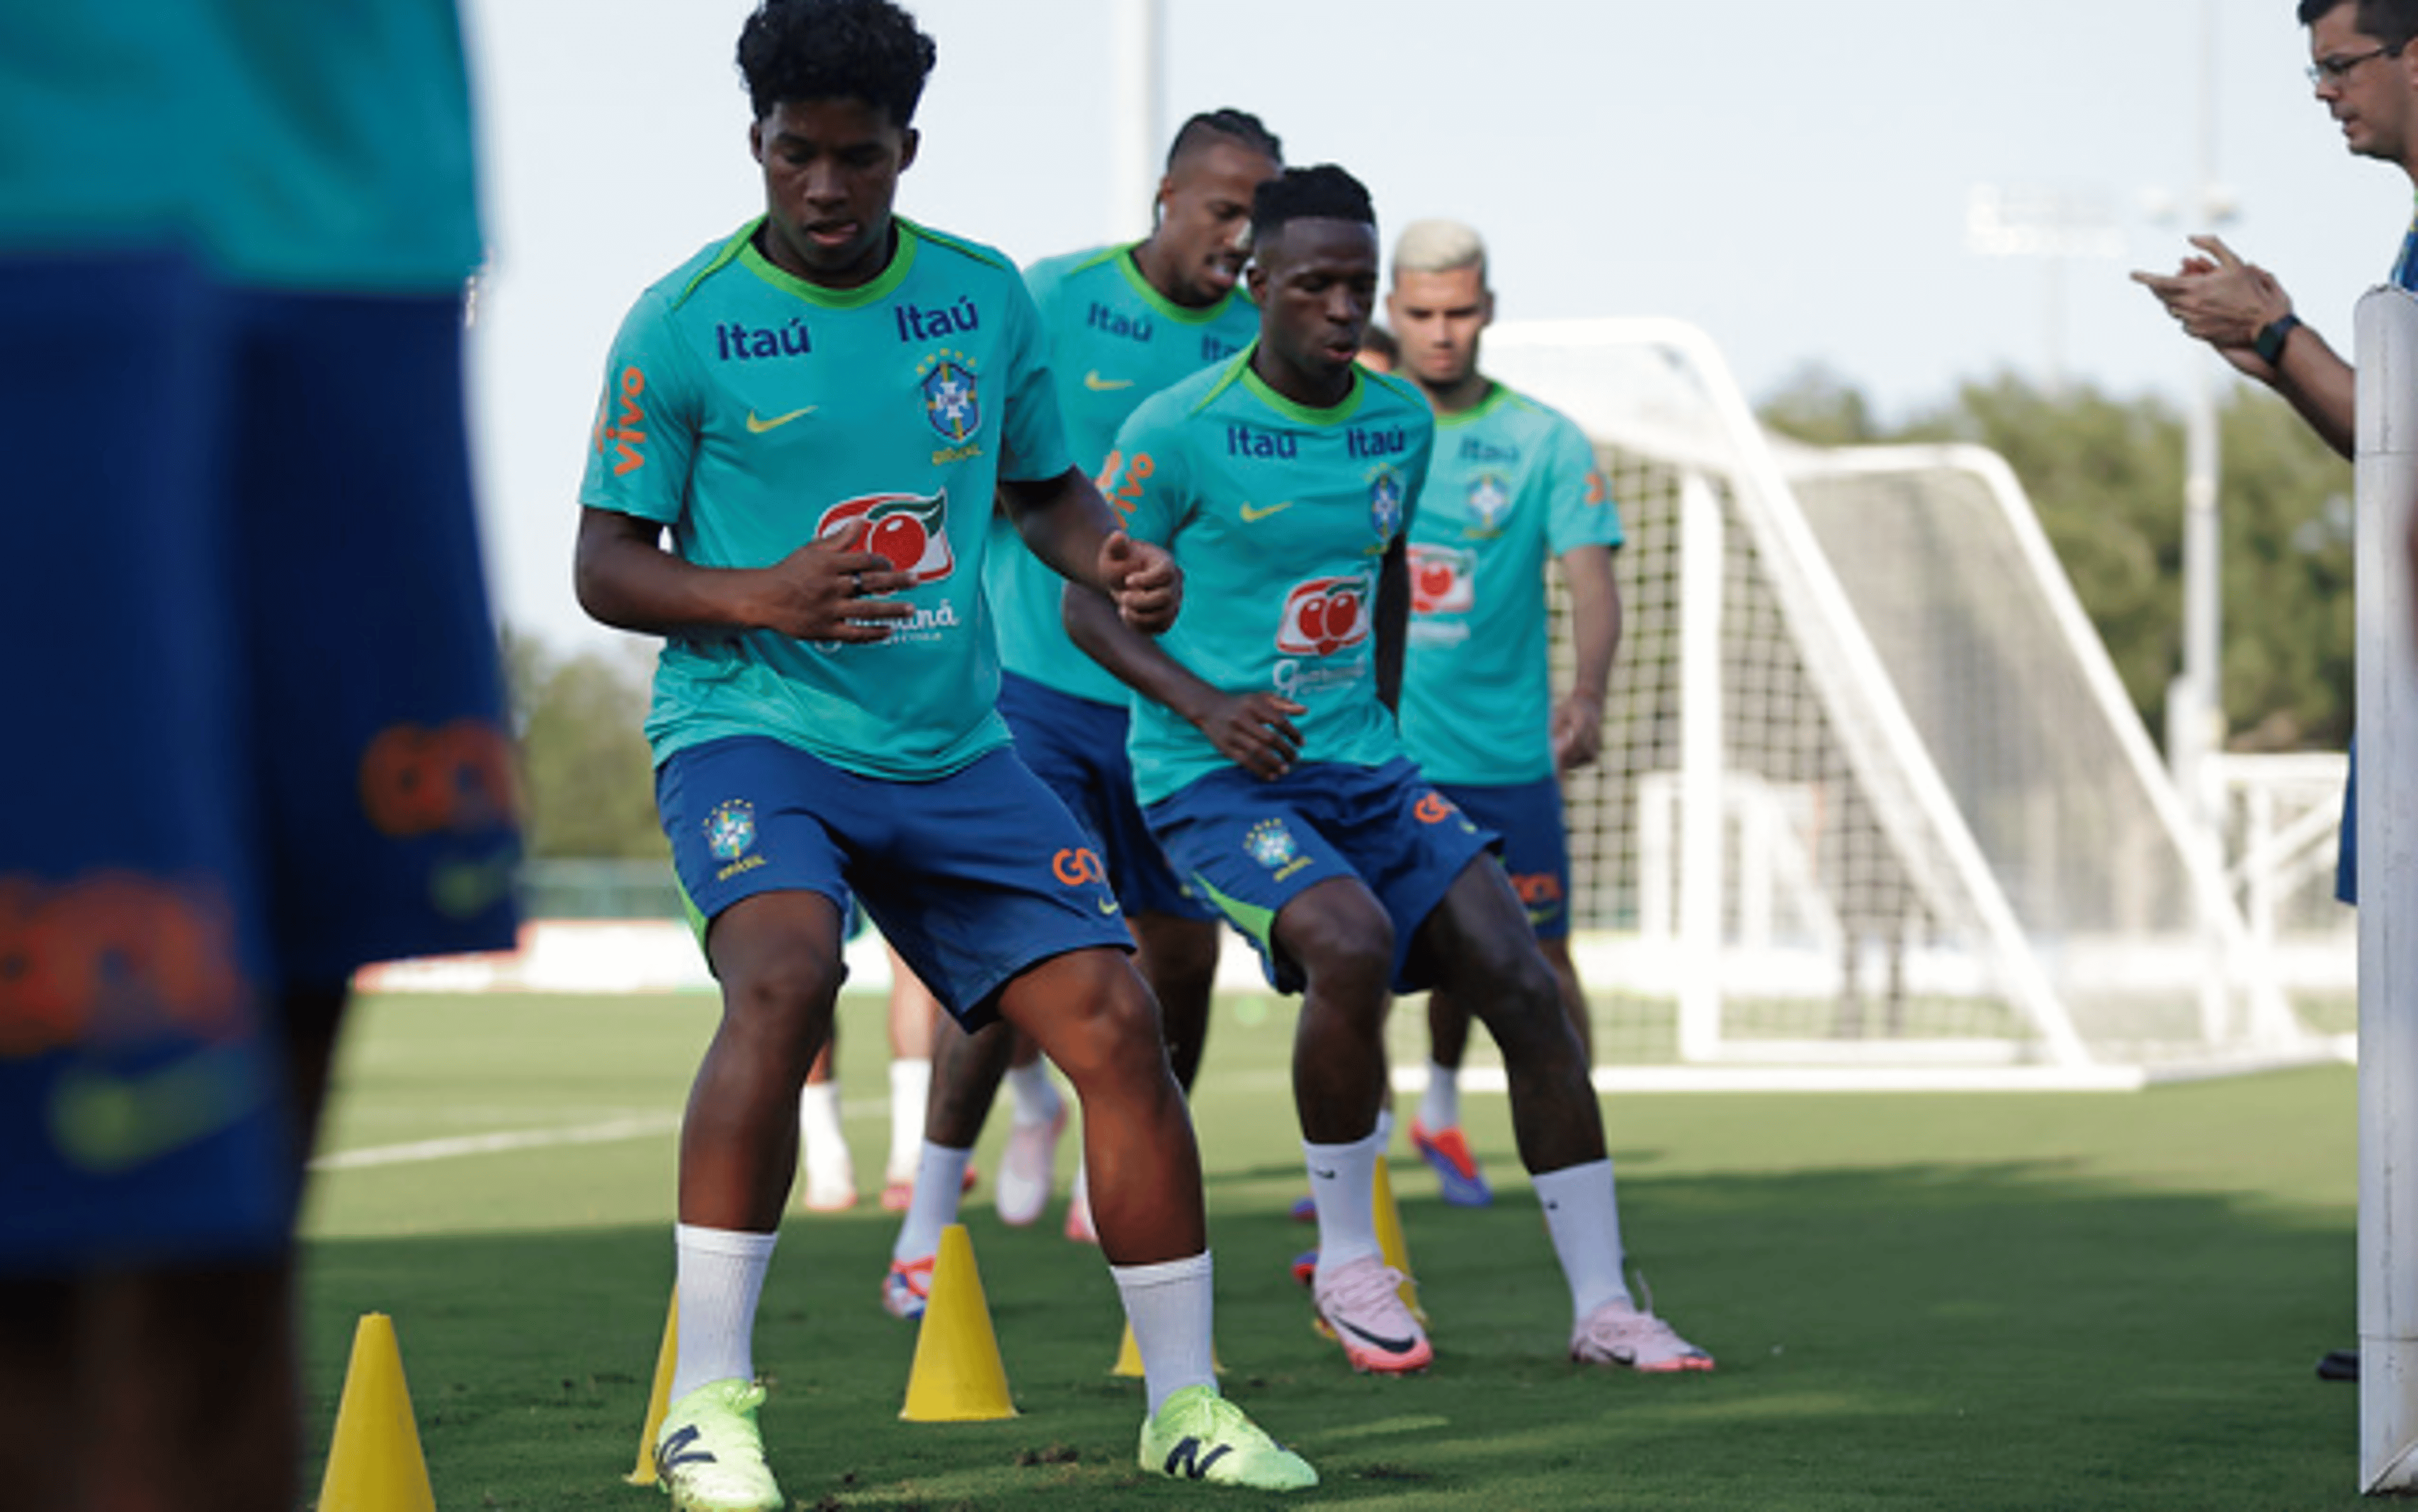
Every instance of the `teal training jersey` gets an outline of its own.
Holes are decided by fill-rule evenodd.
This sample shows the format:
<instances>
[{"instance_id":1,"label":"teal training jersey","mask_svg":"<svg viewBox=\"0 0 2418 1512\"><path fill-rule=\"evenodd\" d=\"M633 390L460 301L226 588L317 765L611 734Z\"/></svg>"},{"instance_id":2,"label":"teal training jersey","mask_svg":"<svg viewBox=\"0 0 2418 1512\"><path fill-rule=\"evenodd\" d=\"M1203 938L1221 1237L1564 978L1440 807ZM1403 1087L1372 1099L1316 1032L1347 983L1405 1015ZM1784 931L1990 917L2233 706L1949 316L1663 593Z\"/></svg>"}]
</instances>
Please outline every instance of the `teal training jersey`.
<instances>
[{"instance_id":1,"label":"teal training jersey","mask_svg":"<svg viewBox=\"0 0 2418 1512\"><path fill-rule=\"evenodd\" d=\"M1392 714L1379 700L1374 673L1372 619L1380 561L1413 514L1429 469L1435 425L1426 401L1400 380L1361 372L1348 397L1331 409L1312 410L1282 398L1251 372L1249 353L1186 379L1142 405L1120 433L1110 491L1136 537L1168 546L1186 575L1184 608L1161 644L1172 657L1208 683L1229 692L1274 691L1303 705L1301 760L1377 765L1403 754ZM1230 763L1194 726L1151 700L1136 698L1129 743L1139 798L1150 803Z\"/></svg>"},{"instance_id":2,"label":"teal training jersey","mask_svg":"<svg viewBox=\"0 0 2418 1512\"><path fill-rule=\"evenodd\" d=\"M415 293L456 290L480 259L468 83L454 0L110 0L105 3L0 6L0 248L69 253L183 239L207 254L222 272L248 283L343 292Z\"/></svg>"},{"instance_id":3,"label":"teal training jersey","mask_svg":"<svg viewBox=\"0 0 2418 1512\"><path fill-rule=\"evenodd\" d=\"M1477 406L1438 420L1435 458L1410 540L1414 606L1400 714L1403 741L1431 781L1505 786L1553 776L1545 569L1547 559L1585 545L1619 546L1624 538L1620 517L1584 435L1564 416L1497 383Z\"/></svg>"},{"instance_id":4,"label":"teal training jersey","mask_svg":"<svg viewBox=\"0 0 2418 1512\"><path fill-rule=\"evenodd\" d=\"M1256 336L1260 313L1237 289L1209 308L1186 309L1163 297L1142 275L1129 244L1043 260L1025 272L1050 343L1059 399L1076 465L1104 477L1118 429L1142 401L1176 380L1240 353ZM997 519L984 582L996 618L1003 666L1064 694L1124 707L1130 697L1125 685L1073 645L1064 632L1060 603L1064 580L1025 549L1008 521Z\"/></svg>"},{"instance_id":5,"label":"teal training jersey","mask_svg":"<svg viewBox=\"0 0 2418 1512\"><path fill-rule=\"evenodd\" d=\"M660 656L647 730L656 756L734 734L771 736L862 775L911 781L946 775L1008 739L995 710L999 663L979 582L996 481L1054 478L1069 468L1044 341L1031 299L1012 263L997 252L901 221L893 261L872 283L848 291L824 290L776 268L752 244L756 224L704 251L645 293L625 319L610 359L580 502L667 525L682 559L715 568L762 568L861 517L872 525L867 545L916 580L902 595L917 611L877 645L810 644L761 630L728 639L667 641Z\"/></svg>"}]
</instances>

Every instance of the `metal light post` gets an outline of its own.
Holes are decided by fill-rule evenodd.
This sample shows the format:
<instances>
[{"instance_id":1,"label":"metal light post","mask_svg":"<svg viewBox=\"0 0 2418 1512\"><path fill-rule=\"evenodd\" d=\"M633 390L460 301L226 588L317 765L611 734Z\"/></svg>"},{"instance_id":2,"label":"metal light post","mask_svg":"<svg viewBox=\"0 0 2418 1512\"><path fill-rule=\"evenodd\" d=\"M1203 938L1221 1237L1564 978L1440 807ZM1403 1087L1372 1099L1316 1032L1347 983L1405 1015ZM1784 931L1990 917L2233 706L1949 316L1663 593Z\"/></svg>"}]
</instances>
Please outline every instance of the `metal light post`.
<instances>
[{"instance_id":1,"label":"metal light post","mask_svg":"<svg viewBox=\"0 0 2418 1512\"><path fill-rule=\"evenodd\" d=\"M1146 235L1152 230L1151 210L1160 176L1157 156L1162 138L1164 0L1113 0L1111 76L1114 82L1110 132L1112 147L1109 236L1111 240L1131 240Z\"/></svg>"}]
</instances>

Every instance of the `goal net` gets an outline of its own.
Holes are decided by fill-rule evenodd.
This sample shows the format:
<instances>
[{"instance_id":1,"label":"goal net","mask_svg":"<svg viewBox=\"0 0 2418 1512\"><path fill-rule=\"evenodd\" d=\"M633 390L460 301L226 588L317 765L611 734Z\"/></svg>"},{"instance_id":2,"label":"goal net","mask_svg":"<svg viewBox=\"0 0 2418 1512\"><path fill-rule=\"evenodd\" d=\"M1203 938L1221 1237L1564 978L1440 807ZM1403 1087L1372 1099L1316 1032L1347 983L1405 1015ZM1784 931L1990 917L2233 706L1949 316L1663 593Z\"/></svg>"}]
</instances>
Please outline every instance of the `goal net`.
<instances>
[{"instance_id":1,"label":"goal net","mask_svg":"<svg viewBox=\"0 0 2418 1512\"><path fill-rule=\"evenodd\" d=\"M1608 321L1498 327L1487 338L1488 371L1571 416L1595 442L1629 533L1616 563L1625 614L1601 761L1567 781L1580 963L1593 1004L1602 1083L1836 1086L2137 1085L2148 1077L2310 1059L2327 1047L2291 1012L2262 941L2245 929L2212 841L2203 847L2009 469L1976 447L1807 450L1766 437L1705 336L1673 321ZM1568 676L1565 605L1555 584L1557 676Z\"/></svg>"}]
</instances>

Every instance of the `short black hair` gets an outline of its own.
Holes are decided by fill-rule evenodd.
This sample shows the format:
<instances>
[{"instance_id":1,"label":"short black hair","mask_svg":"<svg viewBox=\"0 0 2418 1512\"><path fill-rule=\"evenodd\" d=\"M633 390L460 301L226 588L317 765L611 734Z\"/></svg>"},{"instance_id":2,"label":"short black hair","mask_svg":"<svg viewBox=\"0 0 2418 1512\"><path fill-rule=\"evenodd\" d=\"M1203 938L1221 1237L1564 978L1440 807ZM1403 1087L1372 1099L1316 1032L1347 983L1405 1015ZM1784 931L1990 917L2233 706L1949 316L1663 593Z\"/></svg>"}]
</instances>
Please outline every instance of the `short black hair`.
<instances>
[{"instance_id":1,"label":"short black hair","mask_svg":"<svg viewBox=\"0 0 2418 1512\"><path fill-rule=\"evenodd\" d=\"M857 99L884 113L901 130L910 127L937 54L936 42L919 29L911 14L887 0L763 0L742 27L736 56L757 120L762 120L782 103L841 99Z\"/></svg>"},{"instance_id":2,"label":"short black hair","mask_svg":"<svg viewBox=\"0 0 2418 1512\"><path fill-rule=\"evenodd\" d=\"M1254 244L1263 244L1285 223L1295 219L1326 219L1360 222L1375 228L1376 219L1369 191L1346 170L1331 163L1304 168L1289 168L1257 185L1253 198L1251 227Z\"/></svg>"},{"instance_id":3,"label":"short black hair","mask_svg":"<svg viewBox=\"0 0 2418 1512\"><path fill-rule=\"evenodd\" d=\"M1281 165L1283 160L1280 141L1255 115L1230 107L1192 115L1176 131L1167 154L1167 168L1171 171L1180 158L1209 144L1214 139L1226 139L1254 151Z\"/></svg>"},{"instance_id":4,"label":"short black hair","mask_svg":"<svg viewBox=\"0 0 2418 1512\"><path fill-rule=\"evenodd\" d=\"M1399 360L1400 353L1400 343L1391 331L1380 323L1371 320L1364 329L1360 344L1362 353L1373 353L1390 362Z\"/></svg>"},{"instance_id":5,"label":"short black hair","mask_svg":"<svg viewBox=\"0 0 2418 1512\"><path fill-rule=\"evenodd\" d=\"M2355 7L2358 30L2388 47L2400 49L2418 38L2418 0L2299 0L2297 14L2301 23L2309 27L2344 4Z\"/></svg>"}]
</instances>

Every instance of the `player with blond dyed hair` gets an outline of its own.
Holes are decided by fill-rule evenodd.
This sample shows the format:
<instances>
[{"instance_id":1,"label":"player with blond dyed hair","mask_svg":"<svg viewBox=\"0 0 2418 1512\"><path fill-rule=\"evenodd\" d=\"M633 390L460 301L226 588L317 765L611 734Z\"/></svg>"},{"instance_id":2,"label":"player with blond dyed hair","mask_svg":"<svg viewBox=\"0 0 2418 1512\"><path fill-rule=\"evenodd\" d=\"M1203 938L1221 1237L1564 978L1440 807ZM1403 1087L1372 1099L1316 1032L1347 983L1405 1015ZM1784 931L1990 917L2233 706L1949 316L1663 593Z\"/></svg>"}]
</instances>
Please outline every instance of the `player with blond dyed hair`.
<instances>
[{"instance_id":1,"label":"player with blond dyed hair","mask_svg":"<svg viewBox=\"0 0 2418 1512\"><path fill-rule=\"evenodd\" d=\"M1599 755L1605 691L1621 633L1621 606L1611 560L1624 538L1620 518L1586 438L1562 415L1485 376L1478 366L1481 334L1494 314L1484 239L1467 223L1432 218L1409 224L1398 240L1386 309L1401 348L1399 373L1416 383L1437 412L1436 459L1410 540L1413 602L1401 713L1402 736L1416 761L1447 797L1505 839L1505 860L1582 1046L1592 1048L1587 1005L1569 951L1569 864L1558 775ZM1457 1077L1468 1037L1471 1005L1446 988L1431 994L1429 1085L1410 1129L1415 1148L1438 1173L1447 1203L1483 1206L1492 1197L1461 1127ZM1569 591L1576 666L1569 685L1555 701L1549 686L1545 575L1548 559L1559 560Z\"/></svg>"}]
</instances>

